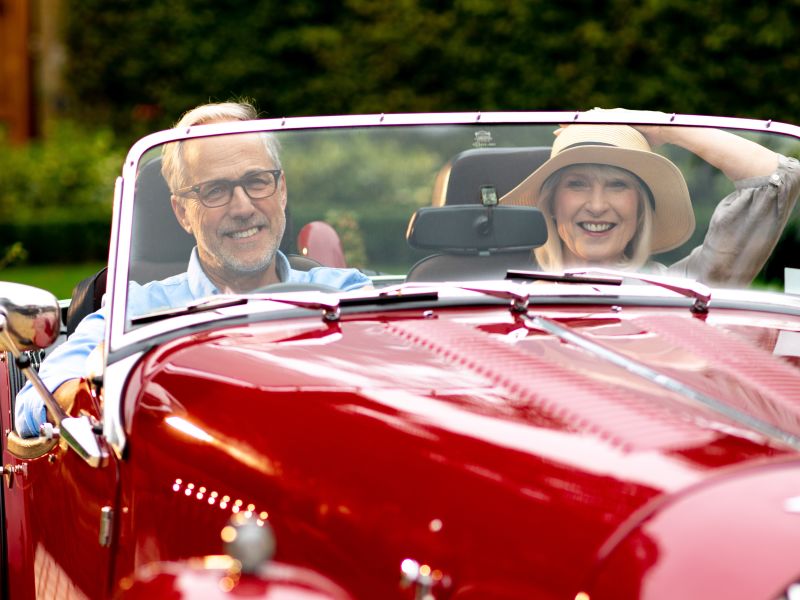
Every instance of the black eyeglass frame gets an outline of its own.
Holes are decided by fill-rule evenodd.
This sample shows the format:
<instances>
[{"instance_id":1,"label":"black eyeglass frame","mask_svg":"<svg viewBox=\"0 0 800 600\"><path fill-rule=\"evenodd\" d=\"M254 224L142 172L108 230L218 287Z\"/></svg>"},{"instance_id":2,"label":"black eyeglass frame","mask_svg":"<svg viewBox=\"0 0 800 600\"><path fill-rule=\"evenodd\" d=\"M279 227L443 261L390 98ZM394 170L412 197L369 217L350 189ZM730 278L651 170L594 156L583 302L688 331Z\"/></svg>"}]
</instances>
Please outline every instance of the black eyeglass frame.
<instances>
[{"instance_id":1,"label":"black eyeglass frame","mask_svg":"<svg viewBox=\"0 0 800 600\"><path fill-rule=\"evenodd\" d=\"M241 187L247 196L252 200L260 200L268 198L274 195L278 189L279 184L282 173L282 169L265 169L250 173L238 179L213 179L175 190L173 194L177 196L198 200L208 208L217 208L229 204L232 199L234 191L236 187ZM254 196L247 190L246 182L267 172L272 175L274 182L274 186L271 192L263 196ZM228 189L228 193L227 198L224 202L208 204L200 195L200 188L209 184L215 184L224 184Z\"/></svg>"}]
</instances>

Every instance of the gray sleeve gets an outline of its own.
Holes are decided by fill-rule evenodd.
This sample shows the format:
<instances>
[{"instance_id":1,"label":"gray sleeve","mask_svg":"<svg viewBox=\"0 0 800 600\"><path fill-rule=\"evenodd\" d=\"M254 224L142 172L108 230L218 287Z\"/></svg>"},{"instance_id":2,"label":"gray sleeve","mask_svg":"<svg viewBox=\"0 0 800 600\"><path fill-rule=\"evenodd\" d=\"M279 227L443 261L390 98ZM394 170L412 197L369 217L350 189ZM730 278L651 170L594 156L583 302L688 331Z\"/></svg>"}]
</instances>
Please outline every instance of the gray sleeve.
<instances>
[{"instance_id":1,"label":"gray sleeve","mask_svg":"<svg viewBox=\"0 0 800 600\"><path fill-rule=\"evenodd\" d=\"M736 189L719 203L712 216L703 244L693 249L689 255L668 268L668 274L692 278L707 284L736 287L749 285L763 267L778 241L800 192L800 162L793 158L779 156L779 165L775 172L768 176L749 178L735 182Z\"/></svg>"}]
</instances>

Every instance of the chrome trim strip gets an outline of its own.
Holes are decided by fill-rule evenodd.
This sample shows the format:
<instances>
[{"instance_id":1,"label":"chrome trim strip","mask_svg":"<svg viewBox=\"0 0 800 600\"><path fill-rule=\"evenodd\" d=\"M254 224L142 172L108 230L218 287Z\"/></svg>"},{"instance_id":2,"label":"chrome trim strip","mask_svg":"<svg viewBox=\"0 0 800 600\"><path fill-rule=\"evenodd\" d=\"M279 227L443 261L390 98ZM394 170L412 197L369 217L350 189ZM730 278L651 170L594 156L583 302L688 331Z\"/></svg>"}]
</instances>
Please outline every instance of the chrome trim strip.
<instances>
[{"instance_id":1,"label":"chrome trim strip","mask_svg":"<svg viewBox=\"0 0 800 600\"><path fill-rule=\"evenodd\" d=\"M124 318L126 309L127 293L127 278L132 230L133 207L133 194L135 185L125 186L125 173L116 180L111 235L110 239L107 280L111 284L107 286L107 320L105 335L105 353L104 362L107 361L108 354L114 347L116 340L121 340L124 333ZM135 173L131 177L130 181L135 183ZM121 252L122 247L125 251Z\"/></svg>"},{"instance_id":2,"label":"chrome trim strip","mask_svg":"<svg viewBox=\"0 0 800 600\"><path fill-rule=\"evenodd\" d=\"M591 112L552 112L428 113L378 114L311 117L299 117L231 122L197 126L180 130L170 129L152 133L140 139L131 147L124 166L136 167L142 154L153 147L166 142L184 140L202 136L244 132L349 127L375 127L423 125L534 124L561 123L629 123L700 126L705 127L742 129L760 132L780 133L800 137L800 126L785 123L742 118L695 115L664 114L662 123L657 120L658 113L651 113L652 117L644 116L640 119L630 118L630 113L625 115L605 114L601 117Z\"/></svg>"},{"instance_id":3,"label":"chrome trim strip","mask_svg":"<svg viewBox=\"0 0 800 600\"><path fill-rule=\"evenodd\" d=\"M573 330L563 326L550 319L538 316L524 318L527 327L549 333L564 341L574 344L599 358L622 368L663 388L706 406L716 413L723 416L772 440L796 449L800 449L800 438L773 426L761 420L739 411L720 401L697 390L674 378L649 367L642 363L591 340Z\"/></svg>"},{"instance_id":4,"label":"chrome trim strip","mask_svg":"<svg viewBox=\"0 0 800 600\"><path fill-rule=\"evenodd\" d=\"M122 398L131 371L142 356L144 352L138 352L106 366L104 377L103 399L104 403L103 410L103 434L106 440L118 458L122 458L126 443L126 437L124 429Z\"/></svg>"}]
</instances>

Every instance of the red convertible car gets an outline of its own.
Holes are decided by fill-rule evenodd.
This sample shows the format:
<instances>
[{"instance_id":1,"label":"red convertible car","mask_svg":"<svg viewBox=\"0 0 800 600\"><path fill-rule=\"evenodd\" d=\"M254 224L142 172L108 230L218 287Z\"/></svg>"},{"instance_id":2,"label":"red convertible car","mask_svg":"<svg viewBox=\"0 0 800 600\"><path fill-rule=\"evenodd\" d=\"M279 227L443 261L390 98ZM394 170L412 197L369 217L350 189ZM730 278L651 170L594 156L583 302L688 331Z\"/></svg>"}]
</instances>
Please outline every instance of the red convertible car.
<instances>
[{"instance_id":1,"label":"red convertible car","mask_svg":"<svg viewBox=\"0 0 800 600\"><path fill-rule=\"evenodd\" d=\"M0 282L0 418L2 425L0 588L3 598L170 598L509 600L800 599L800 278L800 239L794 207L800 186L800 127L768 121L611 110L582 112L371 115L215 122L154 133L133 145L116 183L109 269L78 286L70 303L28 286ZM76 340L98 314L103 337L91 353L71 402L52 397L36 375L43 358ZM247 288L219 284L218 272L261 246L270 241L261 267L240 261L239 271L273 269L274 280ZM46 407L48 419L33 435L24 433L16 394L28 379Z\"/></svg>"}]
</instances>

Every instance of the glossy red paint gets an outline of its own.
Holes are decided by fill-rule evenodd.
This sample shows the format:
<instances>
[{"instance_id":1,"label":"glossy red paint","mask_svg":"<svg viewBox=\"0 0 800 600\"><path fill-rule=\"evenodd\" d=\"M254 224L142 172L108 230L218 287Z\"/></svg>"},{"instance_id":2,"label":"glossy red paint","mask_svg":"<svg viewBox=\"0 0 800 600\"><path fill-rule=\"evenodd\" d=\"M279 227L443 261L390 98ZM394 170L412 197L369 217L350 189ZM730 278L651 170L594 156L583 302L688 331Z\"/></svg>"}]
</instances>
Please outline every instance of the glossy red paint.
<instances>
[{"instance_id":1,"label":"glossy red paint","mask_svg":"<svg viewBox=\"0 0 800 600\"><path fill-rule=\"evenodd\" d=\"M0 594L16 599L199 598L449 600L751 598L786 600L788 586L800 582L800 562L793 551L800 538L800 305L786 276L787 295L730 289L750 280L725 251L696 253L688 271L720 288L685 279L636 285L636 256L627 270L592 282L569 275L506 272L511 262L532 268L530 248L544 241L542 214L531 207L503 206L505 190L524 189L534 160L547 158L552 133L561 123L606 120L593 113L377 115L198 125L150 135L133 146L116 184L103 350L91 356L103 361L104 406L86 389L69 413L82 416L86 445L68 437L75 430L63 425L58 440L3 438L3 524ZM236 191L237 202L198 211L193 234L247 246L274 225L249 218L245 195L268 209L255 176L254 131L264 131L272 161L279 142L291 171L293 215L306 220L348 216L361 205L370 209L349 223L337 218L352 263L362 240L371 286L334 295L280 273L284 286L255 290L253 295L209 295L195 260L184 278L191 241L177 226L169 193L158 154L219 140L208 181ZM781 170L768 174L777 152L797 155L800 129L784 124L652 113L629 116L642 133L672 140L668 155L679 171L696 165L694 135L735 128L752 138L780 138L747 151L770 193L743 197L787 208L800 187L797 161L780 159ZM59 331L56 306L48 306L51 321L34 323L35 312L53 300L21 299L7 287L0 308L37 332L42 347ZM318 221L300 235L299 248L329 266L345 266L345 256L332 228ZM784 224L755 218L754 236L723 243L755 267ZM713 160L720 173L686 171L693 199L715 198L731 171ZM0 418L6 430L13 423L9 364L0 363ZM417 252L445 255L431 282L412 265ZM264 543L244 575L233 555L246 556L247 540ZM228 252L223 254L237 282L257 277ZM651 189L661 235L672 208ZM425 235L417 235L423 214L441 216ZM97 440L108 455L104 462L87 451ZM276 536L275 560L265 560L271 542L267 530ZM604 142L593 157L615 159ZM647 249L646 226L633 245ZM216 186L192 186L191 197ZM709 204L695 218L701 230ZM722 241L712 234L704 251Z\"/></svg>"},{"instance_id":2,"label":"glossy red paint","mask_svg":"<svg viewBox=\"0 0 800 600\"><path fill-rule=\"evenodd\" d=\"M175 340L156 349L135 369L126 405L129 454L120 464L122 514L115 577L125 576L150 563L220 552L219 532L234 511L249 511L270 520L278 538L278 560L318 571L360 598L408 598L410 591L399 587L400 563L408 557L431 567L438 579L438 598L573 598L597 564L604 545L639 516L674 495L685 495L716 477L790 454L755 437L731 436L733 426L708 426L722 420L674 395L545 334L525 328L507 310L442 310L430 320L417 313L351 318L334 325L317 319L261 324L229 328ZM798 329L799 319L719 312L706 323L684 311L628 309L616 314L603 309L541 311L611 347L637 357L702 389L723 391L727 400L761 413L792 432L797 432L797 400L763 393L770 380L735 370L723 357L700 354L687 342L668 340L671 330L698 330L715 342L744 343L739 332L745 319L761 346L754 358L800 381L800 374L766 350L781 328ZM639 562L622 569L642 570Z\"/></svg>"},{"instance_id":3,"label":"glossy red paint","mask_svg":"<svg viewBox=\"0 0 800 600\"><path fill-rule=\"evenodd\" d=\"M726 599L778 598L789 585L796 581L798 569L796 557L792 553L780 552L778 548L790 548L800 546L800 513L796 500L800 495L797 473L800 462L794 458L723 473L686 492L668 499L652 510L641 515L638 523L601 553L594 577L584 586L592 599L663 598L669 597L692 598L719 597L722 582L728 582L724 592ZM749 566L744 570L730 568L735 564ZM691 568L702 563L703 569Z\"/></svg>"},{"instance_id":4,"label":"glossy red paint","mask_svg":"<svg viewBox=\"0 0 800 600\"><path fill-rule=\"evenodd\" d=\"M170 598L176 600L195 598L214 600L245 598L249 600L351 600L350 596L342 589L314 572L276 563L270 564L255 576L208 565L221 561L207 560L191 560L184 563L161 563L151 564L134 578L124 584L118 595L128 600L151 600L155 598Z\"/></svg>"},{"instance_id":5,"label":"glossy red paint","mask_svg":"<svg viewBox=\"0 0 800 600\"><path fill-rule=\"evenodd\" d=\"M24 459L14 455L4 445L3 464L18 469L4 489L8 569L6 580L9 598L76 597L101 598L111 594L111 558L114 552L113 537L105 547L99 543L100 518L103 507L113 508L116 502L117 486L117 463L111 454L107 464L100 468L89 467L78 455L59 443L50 452L36 458ZM87 392L78 395L73 413L84 412L98 417ZM3 418L10 417L7 404L3 404Z\"/></svg>"}]
</instances>

